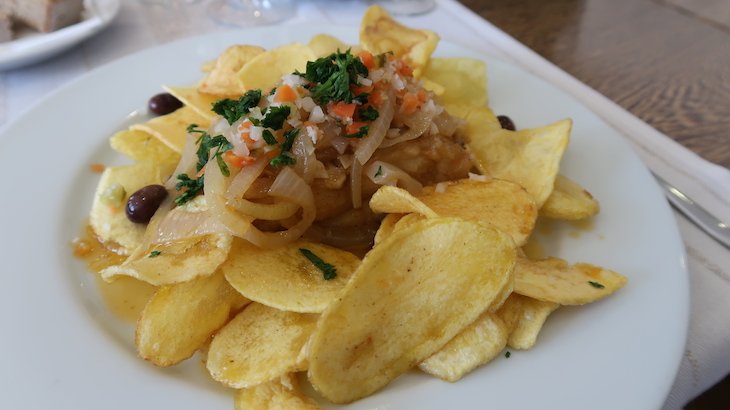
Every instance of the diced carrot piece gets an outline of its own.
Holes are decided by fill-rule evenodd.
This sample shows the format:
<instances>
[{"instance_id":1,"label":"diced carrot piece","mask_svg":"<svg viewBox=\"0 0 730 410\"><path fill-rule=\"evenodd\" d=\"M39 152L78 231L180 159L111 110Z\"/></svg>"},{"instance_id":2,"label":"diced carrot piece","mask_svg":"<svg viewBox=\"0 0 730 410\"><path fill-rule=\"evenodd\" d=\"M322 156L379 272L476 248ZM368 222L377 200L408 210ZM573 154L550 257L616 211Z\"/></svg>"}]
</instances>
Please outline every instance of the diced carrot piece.
<instances>
[{"instance_id":1,"label":"diced carrot piece","mask_svg":"<svg viewBox=\"0 0 730 410\"><path fill-rule=\"evenodd\" d=\"M428 100L428 96L427 92L423 89L419 89L417 96L420 103L424 103Z\"/></svg>"},{"instance_id":2,"label":"diced carrot piece","mask_svg":"<svg viewBox=\"0 0 730 410\"><path fill-rule=\"evenodd\" d=\"M398 64L396 68L396 72L401 75L408 76L412 76L413 74L413 68L401 60L399 64Z\"/></svg>"},{"instance_id":3,"label":"diced carrot piece","mask_svg":"<svg viewBox=\"0 0 730 410\"><path fill-rule=\"evenodd\" d=\"M409 92L404 95L400 109L403 114L408 115L413 114L416 110L420 104L419 100L417 95Z\"/></svg>"},{"instance_id":4,"label":"diced carrot piece","mask_svg":"<svg viewBox=\"0 0 730 410\"><path fill-rule=\"evenodd\" d=\"M368 100L370 104L376 107L378 107L383 103L382 94L380 91L375 91L370 95Z\"/></svg>"},{"instance_id":5,"label":"diced carrot piece","mask_svg":"<svg viewBox=\"0 0 730 410\"><path fill-rule=\"evenodd\" d=\"M367 123L365 122L358 122L356 121L346 126L345 131L346 134L354 134L361 130L359 129L367 125Z\"/></svg>"},{"instance_id":6,"label":"diced carrot piece","mask_svg":"<svg viewBox=\"0 0 730 410\"><path fill-rule=\"evenodd\" d=\"M296 93L292 87L286 84L282 84L277 90L274 99L277 102L291 102L295 101L298 97L297 93Z\"/></svg>"},{"instance_id":7,"label":"diced carrot piece","mask_svg":"<svg viewBox=\"0 0 730 410\"><path fill-rule=\"evenodd\" d=\"M237 168L242 168L256 161L254 157L248 156L239 156L235 154L231 151L227 151L224 155L224 159L226 163Z\"/></svg>"},{"instance_id":8,"label":"diced carrot piece","mask_svg":"<svg viewBox=\"0 0 730 410\"><path fill-rule=\"evenodd\" d=\"M364 93L370 93L374 90L372 85L370 86L353 86L351 87L351 91L353 95L357 96Z\"/></svg>"},{"instance_id":9,"label":"diced carrot piece","mask_svg":"<svg viewBox=\"0 0 730 410\"><path fill-rule=\"evenodd\" d=\"M372 54L368 52L363 50L358 55L365 66L369 69L371 69L375 67L375 60Z\"/></svg>"},{"instance_id":10,"label":"diced carrot piece","mask_svg":"<svg viewBox=\"0 0 730 410\"><path fill-rule=\"evenodd\" d=\"M332 104L329 108L330 113L342 118L352 118L355 112L356 104L352 103L348 104L343 102L337 102L339 103Z\"/></svg>"},{"instance_id":11,"label":"diced carrot piece","mask_svg":"<svg viewBox=\"0 0 730 410\"><path fill-rule=\"evenodd\" d=\"M105 165L104 165L100 163L94 163L89 166L90 170L95 173L102 173L105 169Z\"/></svg>"}]
</instances>

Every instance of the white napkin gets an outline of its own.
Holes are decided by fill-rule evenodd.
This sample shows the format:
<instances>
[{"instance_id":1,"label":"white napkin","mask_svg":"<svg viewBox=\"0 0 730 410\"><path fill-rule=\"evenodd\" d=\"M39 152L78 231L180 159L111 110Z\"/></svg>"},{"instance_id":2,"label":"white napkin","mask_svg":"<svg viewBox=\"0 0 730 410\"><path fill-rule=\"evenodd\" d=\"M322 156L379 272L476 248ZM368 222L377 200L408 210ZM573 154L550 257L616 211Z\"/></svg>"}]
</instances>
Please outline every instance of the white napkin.
<instances>
[{"instance_id":1,"label":"white napkin","mask_svg":"<svg viewBox=\"0 0 730 410\"><path fill-rule=\"evenodd\" d=\"M437 8L428 14L398 18L410 25L435 28L444 39L496 55L521 66L572 94L624 135L651 169L675 185L716 216L730 222L730 170L709 163L657 131L538 55L462 5L453 0L437 0ZM0 126L15 118L53 89L103 64L132 52L180 38L224 29L205 15L205 2L167 1L163 5L140 1L124 1L118 16L106 31L61 56L45 63L0 74ZM730 252L703 233L681 216L677 215L688 257L687 263L691 276L691 319L686 351L680 370L665 406L667 410L677 409L722 378L730 369L730 332L725 313L730 311ZM297 2L297 16L284 24L317 21L330 24L357 26L369 2L350 0L312 0Z\"/></svg>"}]
</instances>

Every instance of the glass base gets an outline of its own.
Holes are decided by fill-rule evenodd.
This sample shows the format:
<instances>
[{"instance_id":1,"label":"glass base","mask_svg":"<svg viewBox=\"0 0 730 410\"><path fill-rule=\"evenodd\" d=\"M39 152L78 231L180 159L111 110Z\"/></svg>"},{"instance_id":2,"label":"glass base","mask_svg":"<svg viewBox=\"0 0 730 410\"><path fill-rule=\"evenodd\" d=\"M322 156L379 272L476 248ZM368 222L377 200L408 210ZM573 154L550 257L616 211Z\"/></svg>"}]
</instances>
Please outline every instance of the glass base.
<instances>
[{"instance_id":1,"label":"glass base","mask_svg":"<svg viewBox=\"0 0 730 410\"><path fill-rule=\"evenodd\" d=\"M380 5L393 15L414 15L427 13L433 9L436 5L434 0L369 0L370 3Z\"/></svg>"},{"instance_id":2,"label":"glass base","mask_svg":"<svg viewBox=\"0 0 730 410\"><path fill-rule=\"evenodd\" d=\"M243 27L273 24L290 18L294 16L296 10L292 0L213 0L207 7L207 11L211 18L222 24L235 27Z\"/></svg>"}]
</instances>

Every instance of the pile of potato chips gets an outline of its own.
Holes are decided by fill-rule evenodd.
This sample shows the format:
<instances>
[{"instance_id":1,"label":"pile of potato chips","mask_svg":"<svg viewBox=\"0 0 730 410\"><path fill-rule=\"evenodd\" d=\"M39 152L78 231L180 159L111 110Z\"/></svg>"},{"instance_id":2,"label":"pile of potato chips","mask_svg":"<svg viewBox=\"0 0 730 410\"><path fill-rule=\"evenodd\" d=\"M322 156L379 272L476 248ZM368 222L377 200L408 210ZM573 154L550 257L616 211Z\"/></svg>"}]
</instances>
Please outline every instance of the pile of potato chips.
<instances>
[{"instance_id":1,"label":"pile of potato chips","mask_svg":"<svg viewBox=\"0 0 730 410\"><path fill-rule=\"evenodd\" d=\"M522 251L540 218L578 220L592 217L600 210L597 202L583 187L559 174L560 162L569 140L571 120L563 120L540 128L511 131L502 129L487 104L486 68L482 61L454 58L430 58L439 40L434 32L403 27L378 7L371 7L362 20L359 46L349 46L328 35L315 36L307 45L295 43L268 50L249 45L234 45L204 67L205 77L196 87L167 89L186 104L180 109L113 135L111 147L135 161L134 165L107 168L99 183L89 223L100 241L128 260L101 271L107 281L127 275L157 287L138 319L135 341L140 356L158 366L173 366L201 350L210 376L235 390L236 409L316 409L318 404L299 390L297 373L305 372L314 389L330 402L347 403L372 394L412 367L452 383L496 357L505 349L531 349L547 316L561 305L580 305L604 298L623 286L627 278L609 270L583 263L572 265L560 259L529 260ZM206 128L214 117L210 104L223 97L235 97L252 88L268 89L285 74L304 69L306 62L340 49L359 48L375 53L392 52L406 60L447 111L466 120L463 135L479 173L467 179L436 184L415 195L395 186L382 186L368 202L372 210L385 215L372 248L362 260L349 252L303 240L274 249L260 249L242 240L221 234L201 236L192 241L167 243L152 253L144 243L145 227L128 221L119 207L130 193L145 185L158 184L175 169L187 137L186 126L194 123ZM336 269L336 279L324 280L320 271L300 253L307 248ZM172 211L196 214L200 205L193 201Z\"/></svg>"}]
</instances>

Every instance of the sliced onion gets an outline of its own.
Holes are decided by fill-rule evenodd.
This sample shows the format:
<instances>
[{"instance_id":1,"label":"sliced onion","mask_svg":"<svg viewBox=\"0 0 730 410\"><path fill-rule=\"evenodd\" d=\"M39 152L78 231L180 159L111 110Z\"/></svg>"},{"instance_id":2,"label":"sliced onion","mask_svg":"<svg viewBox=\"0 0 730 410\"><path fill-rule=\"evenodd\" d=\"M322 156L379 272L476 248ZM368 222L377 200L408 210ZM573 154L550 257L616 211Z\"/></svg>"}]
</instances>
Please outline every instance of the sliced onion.
<instances>
[{"instance_id":1,"label":"sliced onion","mask_svg":"<svg viewBox=\"0 0 730 410\"><path fill-rule=\"evenodd\" d=\"M302 176L307 183L311 183L316 178L327 178L328 175L323 163L316 158L315 152L315 148L309 136L305 133L300 132L293 144L291 152L294 156L296 162L294 166L298 174Z\"/></svg>"},{"instance_id":2,"label":"sliced onion","mask_svg":"<svg viewBox=\"0 0 730 410\"><path fill-rule=\"evenodd\" d=\"M266 156L262 156L253 163L244 167L230 180L230 184L224 194L225 199L229 200L242 197L264 170L269 162L269 158ZM206 175L206 193L208 189L208 180Z\"/></svg>"},{"instance_id":3,"label":"sliced onion","mask_svg":"<svg viewBox=\"0 0 730 410\"><path fill-rule=\"evenodd\" d=\"M269 192L271 196L297 204L302 208L302 219L285 231L275 232L263 232L252 225L244 234L243 238L260 247L267 248L277 247L293 241L299 238L312 224L316 215L316 211L313 193L310 186L294 171L289 167L285 167L279 174L273 184Z\"/></svg>"},{"instance_id":4,"label":"sliced onion","mask_svg":"<svg viewBox=\"0 0 730 410\"><path fill-rule=\"evenodd\" d=\"M402 142L412 140L417 138L424 134L430 127L433 119L433 115L423 110L420 110L409 117L409 119L404 121L409 127L409 129L398 137L384 140L379 148L384 148L392 146Z\"/></svg>"},{"instance_id":5,"label":"sliced onion","mask_svg":"<svg viewBox=\"0 0 730 410\"><path fill-rule=\"evenodd\" d=\"M166 181L165 186L168 190L173 190L178 181L177 176L184 173L189 175L193 173L193 170L197 160L197 148L196 139L190 132L186 136L186 140L181 157L176 168L170 178Z\"/></svg>"},{"instance_id":6,"label":"sliced onion","mask_svg":"<svg viewBox=\"0 0 730 410\"><path fill-rule=\"evenodd\" d=\"M251 226L253 218L239 213L231 209L227 205L225 195L228 189L228 180L223 175L218 165L215 161L211 161L206 168L205 177L205 199L209 207L211 214L215 216L219 222L225 226L232 235L242 237Z\"/></svg>"},{"instance_id":7,"label":"sliced onion","mask_svg":"<svg viewBox=\"0 0 730 410\"><path fill-rule=\"evenodd\" d=\"M228 201L228 204L235 209L243 213L256 219L267 220L280 220L288 218L294 215L299 210L299 205L286 201L281 201L271 204L267 204L250 201L242 198L236 198Z\"/></svg>"},{"instance_id":8,"label":"sliced onion","mask_svg":"<svg viewBox=\"0 0 730 410\"><path fill-rule=\"evenodd\" d=\"M361 164L367 163L375 151L382 143L389 128L395 113L395 104L396 100L394 90L390 87L384 97L384 102L380 108L378 118L369 125L368 135L364 137L359 141L355 152L355 156Z\"/></svg>"},{"instance_id":9,"label":"sliced onion","mask_svg":"<svg viewBox=\"0 0 730 410\"><path fill-rule=\"evenodd\" d=\"M161 221L157 227L155 237L152 243L166 243L217 233L227 233L226 227L219 222L207 209L199 210L190 210L191 206L180 206L170 211ZM207 208L204 197L200 196L193 201L201 203L196 205Z\"/></svg>"},{"instance_id":10,"label":"sliced onion","mask_svg":"<svg viewBox=\"0 0 730 410\"><path fill-rule=\"evenodd\" d=\"M381 161L375 161L366 167L365 172L370 180L374 183L380 185L385 185L400 186L415 195L423 189L422 184L403 170L389 163Z\"/></svg>"},{"instance_id":11,"label":"sliced onion","mask_svg":"<svg viewBox=\"0 0 730 410\"><path fill-rule=\"evenodd\" d=\"M362 164L355 158L351 166L350 174L351 196L352 200L353 208L360 208L362 205Z\"/></svg>"}]
</instances>

